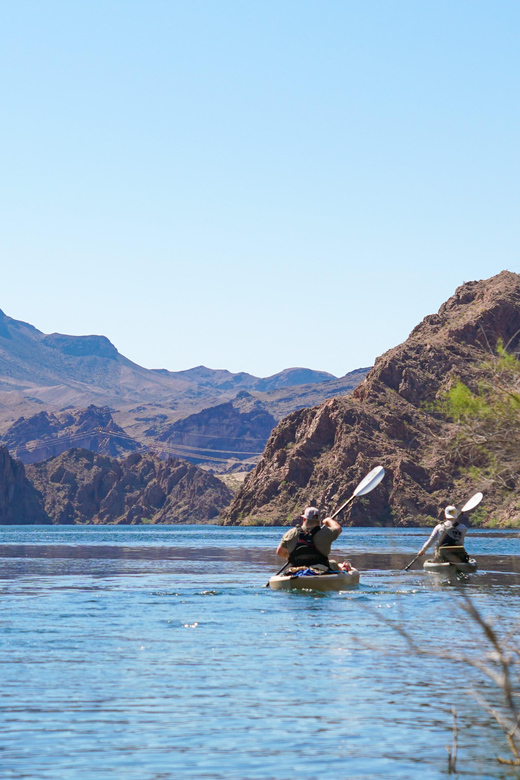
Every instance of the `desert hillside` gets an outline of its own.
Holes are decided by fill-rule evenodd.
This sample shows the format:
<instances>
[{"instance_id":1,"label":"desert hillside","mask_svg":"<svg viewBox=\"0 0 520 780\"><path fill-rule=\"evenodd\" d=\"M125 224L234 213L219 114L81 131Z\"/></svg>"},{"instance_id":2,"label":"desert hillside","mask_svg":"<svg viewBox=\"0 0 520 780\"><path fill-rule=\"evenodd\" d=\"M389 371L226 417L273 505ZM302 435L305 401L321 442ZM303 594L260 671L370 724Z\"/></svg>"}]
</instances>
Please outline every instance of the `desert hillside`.
<instances>
[{"instance_id":1,"label":"desert hillside","mask_svg":"<svg viewBox=\"0 0 520 780\"><path fill-rule=\"evenodd\" d=\"M434 521L443 505L464 499L479 488L486 492L480 518L485 521L515 523L520 516L520 487L511 468L507 485L496 463L501 451L480 466L451 451L457 438L454 419L443 412L442 403L452 387L462 382L471 396L490 375L486 365L495 360L503 344L512 362L520 344L520 275L505 271L489 280L465 283L435 314L426 317L402 344L384 354L350 397L335 398L313 407L293 412L281 421L270 436L264 454L223 516L226 523L287 524L306 504L312 504L331 512L349 496L358 481L374 465L383 464L388 475L377 491L354 503L344 522L359 525L386 524L428 524ZM512 410L511 431L520 427L519 414Z\"/></svg>"},{"instance_id":2,"label":"desert hillside","mask_svg":"<svg viewBox=\"0 0 520 780\"><path fill-rule=\"evenodd\" d=\"M339 379L326 372L303 368L288 368L269 377L256 377L244 372L236 373L199 366L185 371L151 370L143 368L124 357L106 337L97 335L77 336L43 333L31 325L11 318L0 311L0 439L27 463L62 452L65 439L69 438L72 446L86 447L102 454L114 455L140 447L159 451L163 457L179 456L217 471L227 471L244 459L244 451L252 453L247 469L255 464L272 427L288 412L353 390L369 369L359 369ZM244 391L252 395L258 411L256 429L248 411L242 411L240 402L233 407L240 418L235 427L245 433L221 446L226 435L221 406L232 403ZM96 426L84 422L94 407L98 409ZM175 424L190 418L182 428L181 437ZM108 412L111 420L104 425L100 419ZM95 428L96 436L84 436ZM271 428L266 431L266 421L271 419ZM128 446L124 446L123 437L127 437Z\"/></svg>"}]
</instances>

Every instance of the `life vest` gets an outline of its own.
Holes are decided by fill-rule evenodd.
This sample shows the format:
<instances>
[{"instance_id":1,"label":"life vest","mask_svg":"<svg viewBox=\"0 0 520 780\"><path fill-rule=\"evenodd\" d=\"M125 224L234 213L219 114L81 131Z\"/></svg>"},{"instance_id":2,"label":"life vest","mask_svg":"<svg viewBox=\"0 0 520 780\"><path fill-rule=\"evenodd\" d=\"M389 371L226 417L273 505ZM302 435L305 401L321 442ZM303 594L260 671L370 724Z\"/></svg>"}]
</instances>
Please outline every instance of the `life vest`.
<instances>
[{"instance_id":1,"label":"life vest","mask_svg":"<svg viewBox=\"0 0 520 780\"><path fill-rule=\"evenodd\" d=\"M446 530L446 532L444 536L439 543L438 547L451 546L463 546L464 535L462 530L457 527L461 524L457 521Z\"/></svg>"},{"instance_id":2,"label":"life vest","mask_svg":"<svg viewBox=\"0 0 520 780\"><path fill-rule=\"evenodd\" d=\"M309 531L305 531L300 527L295 548L289 555L289 561L292 565L299 566L310 566L318 564L329 566L329 562L328 557L319 551L315 545L314 540L315 535L320 529L319 525Z\"/></svg>"}]
</instances>

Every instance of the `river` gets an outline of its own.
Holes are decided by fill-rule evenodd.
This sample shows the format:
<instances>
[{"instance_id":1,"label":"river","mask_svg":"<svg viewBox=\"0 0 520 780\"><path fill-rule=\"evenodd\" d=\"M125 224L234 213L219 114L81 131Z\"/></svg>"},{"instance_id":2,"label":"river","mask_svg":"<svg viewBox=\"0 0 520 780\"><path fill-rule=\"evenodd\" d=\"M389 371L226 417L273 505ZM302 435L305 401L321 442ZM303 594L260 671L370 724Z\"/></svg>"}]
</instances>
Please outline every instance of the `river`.
<instances>
[{"instance_id":1,"label":"river","mask_svg":"<svg viewBox=\"0 0 520 780\"><path fill-rule=\"evenodd\" d=\"M518 776L496 763L496 755L508 756L504 738L467 691L472 688L495 695L477 671L413 653L387 620L404 624L421 646L471 652L483 646L481 636L459 607L462 595L451 585L418 569L402 572L427 536L421 529L346 529L335 547L363 572L359 587L344 593L274 592L262 586L281 564L274 553L281 529L204 526L4 526L0 528L1 713L0 746L2 778L40 780L309 780L436 779L447 777L447 745L452 739L452 707L456 706L459 728L458 777L474 780ZM520 548L518 531L469 531L467 549L478 558L480 570L462 585L485 615L495 616L501 627L515 627L520 609Z\"/></svg>"}]
</instances>

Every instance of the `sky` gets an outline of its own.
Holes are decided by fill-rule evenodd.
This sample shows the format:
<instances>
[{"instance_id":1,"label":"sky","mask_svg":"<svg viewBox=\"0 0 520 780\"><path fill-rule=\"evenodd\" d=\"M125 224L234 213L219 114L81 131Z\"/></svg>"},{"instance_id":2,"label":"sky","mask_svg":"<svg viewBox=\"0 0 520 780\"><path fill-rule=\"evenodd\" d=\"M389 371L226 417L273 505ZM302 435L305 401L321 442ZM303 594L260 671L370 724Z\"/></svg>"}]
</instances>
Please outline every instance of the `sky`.
<instances>
[{"instance_id":1,"label":"sky","mask_svg":"<svg viewBox=\"0 0 520 780\"><path fill-rule=\"evenodd\" d=\"M293 365L342 374L366 365L403 340L423 317L433 312L465 281L487 278L507 269L520 273L519 231L520 3L510 0L86 0L5 0L0 3L0 229L1 309L12 318L27 321L46 333L103 334L127 357L145 367L181 370L200 365L267 376Z\"/></svg>"}]
</instances>

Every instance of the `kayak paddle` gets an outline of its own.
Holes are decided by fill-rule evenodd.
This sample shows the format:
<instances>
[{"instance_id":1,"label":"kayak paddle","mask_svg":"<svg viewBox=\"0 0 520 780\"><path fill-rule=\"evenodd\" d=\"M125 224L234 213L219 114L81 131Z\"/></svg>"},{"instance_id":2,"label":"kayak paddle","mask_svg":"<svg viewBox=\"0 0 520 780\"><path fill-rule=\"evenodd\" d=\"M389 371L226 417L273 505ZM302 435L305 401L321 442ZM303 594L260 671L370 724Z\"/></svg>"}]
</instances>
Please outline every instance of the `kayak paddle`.
<instances>
[{"instance_id":1,"label":"kayak paddle","mask_svg":"<svg viewBox=\"0 0 520 780\"><path fill-rule=\"evenodd\" d=\"M385 474L384 468L381 466L377 466L366 475L362 481L358 484L351 497L335 511L331 518L332 520L341 512L358 496L366 495L374 489L382 480ZM279 576L287 567L289 565L289 561L287 561L274 576ZM269 582L264 586L269 588Z\"/></svg>"},{"instance_id":2,"label":"kayak paddle","mask_svg":"<svg viewBox=\"0 0 520 780\"><path fill-rule=\"evenodd\" d=\"M478 492L469 499L460 510L461 514L473 510L481 501L484 495L480 492ZM408 571L411 566L422 556L420 552L404 569L404 571Z\"/></svg>"},{"instance_id":3,"label":"kayak paddle","mask_svg":"<svg viewBox=\"0 0 520 780\"><path fill-rule=\"evenodd\" d=\"M381 466L377 466L371 471L366 476L358 485L354 491L353 494L331 517L332 520L341 512L358 496L362 496L367 494L373 490L382 480L385 474L384 468Z\"/></svg>"},{"instance_id":4,"label":"kayak paddle","mask_svg":"<svg viewBox=\"0 0 520 780\"><path fill-rule=\"evenodd\" d=\"M419 553L404 569L404 571L408 571L411 566L420 558L422 553Z\"/></svg>"},{"instance_id":5,"label":"kayak paddle","mask_svg":"<svg viewBox=\"0 0 520 780\"><path fill-rule=\"evenodd\" d=\"M462 513L468 512L473 509L482 501L483 495L481 492L478 492L467 501L460 511Z\"/></svg>"}]
</instances>

